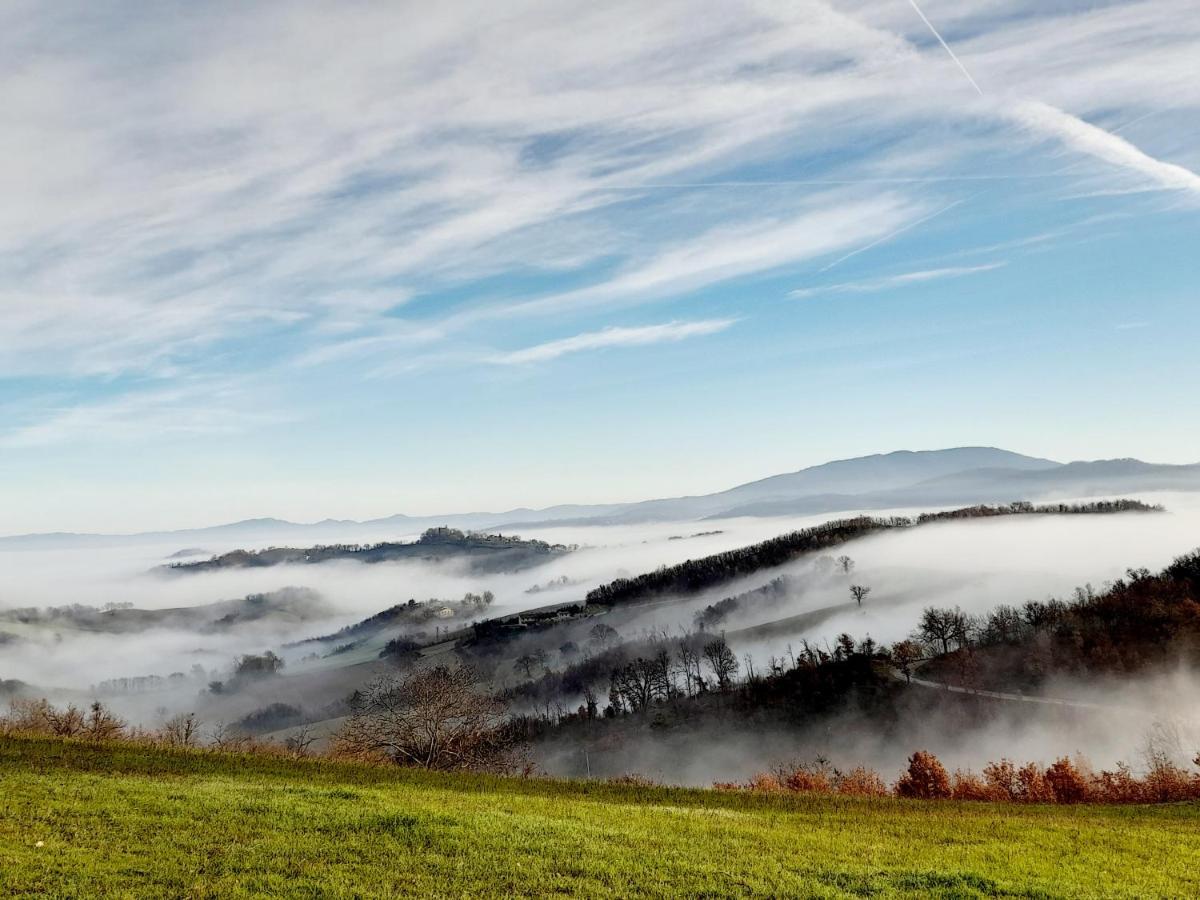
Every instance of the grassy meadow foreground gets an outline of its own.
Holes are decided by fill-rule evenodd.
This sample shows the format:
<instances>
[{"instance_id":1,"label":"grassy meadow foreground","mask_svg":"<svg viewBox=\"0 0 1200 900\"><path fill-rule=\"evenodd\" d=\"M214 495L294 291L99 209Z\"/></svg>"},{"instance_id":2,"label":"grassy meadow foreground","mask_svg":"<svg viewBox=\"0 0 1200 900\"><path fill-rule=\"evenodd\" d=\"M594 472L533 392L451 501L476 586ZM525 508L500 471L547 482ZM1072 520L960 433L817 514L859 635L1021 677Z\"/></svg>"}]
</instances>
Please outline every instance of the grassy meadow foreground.
<instances>
[{"instance_id":1,"label":"grassy meadow foreground","mask_svg":"<svg viewBox=\"0 0 1200 900\"><path fill-rule=\"evenodd\" d=\"M0 896L460 896L465 894L591 896L1107 896L1195 896L1200 892L1200 804L1066 807L789 796L423 773L317 760L282 759L42 739L0 738Z\"/></svg>"}]
</instances>

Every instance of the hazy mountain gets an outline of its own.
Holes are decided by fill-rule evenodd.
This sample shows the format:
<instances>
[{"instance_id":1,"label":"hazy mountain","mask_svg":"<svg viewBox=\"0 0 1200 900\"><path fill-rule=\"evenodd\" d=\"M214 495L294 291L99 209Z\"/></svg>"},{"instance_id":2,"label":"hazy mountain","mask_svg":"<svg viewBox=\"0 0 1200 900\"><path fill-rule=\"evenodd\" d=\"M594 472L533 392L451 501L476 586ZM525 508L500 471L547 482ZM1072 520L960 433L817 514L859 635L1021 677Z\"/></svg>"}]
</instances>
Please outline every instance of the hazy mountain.
<instances>
[{"instance_id":1,"label":"hazy mountain","mask_svg":"<svg viewBox=\"0 0 1200 900\"><path fill-rule=\"evenodd\" d=\"M900 451L836 461L743 484L718 493L699 496L647 501L626 506L606 515L613 522L696 518L715 515L763 501L776 502L820 496L856 495L898 488L941 476L989 467L1020 471L1052 470L1062 464L989 447L964 447L932 451Z\"/></svg>"},{"instance_id":2,"label":"hazy mountain","mask_svg":"<svg viewBox=\"0 0 1200 900\"><path fill-rule=\"evenodd\" d=\"M207 543L245 546L298 538L311 542L388 540L441 525L468 530L496 530L574 524L590 525L745 516L813 514L859 509L1035 500L1057 495L1086 496L1156 490L1200 490L1200 465L1158 465L1134 459L1102 460L1064 464L989 447L963 447L929 451L900 451L835 461L746 483L713 494L657 499L628 504L562 505L547 508L418 516L396 515L364 521L330 519L306 524L263 517L207 528L123 535L54 533L0 538L0 549L28 549L176 541L182 545Z\"/></svg>"},{"instance_id":3,"label":"hazy mountain","mask_svg":"<svg viewBox=\"0 0 1200 900\"><path fill-rule=\"evenodd\" d=\"M850 509L877 509L924 505L956 505L1047 499L1058 497L1083 497L1151 491L1200 491L1200 465L1173 465L1153 464L1131 459L1071 462L1049 468L1025 470L997 467L974 469L933 478L900 488L859 494L817 495L795 498L772 499L725 509L719 516L768 516L810 514Z\"/></svg>"}]
</instances>

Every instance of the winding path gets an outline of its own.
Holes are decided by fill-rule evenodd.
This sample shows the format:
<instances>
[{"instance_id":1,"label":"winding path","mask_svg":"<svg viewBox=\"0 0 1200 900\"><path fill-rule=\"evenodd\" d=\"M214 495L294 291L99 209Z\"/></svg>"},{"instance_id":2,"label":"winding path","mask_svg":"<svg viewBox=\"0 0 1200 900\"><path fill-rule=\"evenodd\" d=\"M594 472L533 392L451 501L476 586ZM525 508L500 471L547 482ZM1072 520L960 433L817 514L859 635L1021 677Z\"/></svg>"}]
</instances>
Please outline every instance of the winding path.
<instances>
[{"instance_id":1,"label":"winding path","mask_svg":"<svg viewBox=\"0 0 1200 900\"><path fill-rule=\"evenodd\" d=\"M893 667L889 666L889 673L895 680L924 687L1006 701L1029 703L1041 705L1114 712L1146 714L1146 710L1142 708L1104 704L1060 698L1027 695L1018 693L995 691L959 686L908 676ZM913 665L914 671L930 661L928 659L919 661Z\"/></svg>"}]
</instances>

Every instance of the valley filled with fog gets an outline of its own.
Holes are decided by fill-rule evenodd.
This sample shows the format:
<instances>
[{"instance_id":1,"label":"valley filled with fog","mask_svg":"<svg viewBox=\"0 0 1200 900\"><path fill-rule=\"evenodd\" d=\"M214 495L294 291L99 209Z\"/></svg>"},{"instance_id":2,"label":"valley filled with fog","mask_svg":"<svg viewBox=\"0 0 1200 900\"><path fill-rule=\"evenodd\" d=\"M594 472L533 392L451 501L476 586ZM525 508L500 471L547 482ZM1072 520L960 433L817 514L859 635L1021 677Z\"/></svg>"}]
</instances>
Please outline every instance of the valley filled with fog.
<instances>
[{"instance_id":1,"label":"valley filled with fog","mask_svg":"<svg viewBox=\"0 0 1200 900\"><path fill-rule=\"evenodd\" d=\"M317 723L338 719L345 696L388 669L375 644L299 643L330 634L411 599L447 616L395 631L447 662L463 648L439 642L443 634L465 644L473 622L555 607L574 608L598 585L762 541L831 519L821 515L607 525L546 525L521 535L564 547L562 555L518 570L480 574L461 561L333 562L184 573L166 566L231 551L302 545L303 534L266 535L256 544L180 547L176 543L125 541L108 546L0 551L0 676L9 692L83 704L98 696L120 714L150 725L176 712L195 711L207 722L227 725L278 703ZM1107 515L1029 516L942 522L854 539L835 551L852 559L852 574L837 570L828 555L810 555L706 589L560 622L549 636L520 635L484 668L490 689L511 692L523 683L520 658L536 658L547 673L570 666L567 646L584 648L597 620L614 628L616 641L666 640L701 627L724 636L746 675L794 655L802 644L829 649L842 633L888 645L910 636L926 607L956 608L977 617L1002 604L1067 597L1080 585L1101 589L1131 568L1157 570L1200 544L1200 494L1143 494L1164 511ZM884 734L847 713L845 728L733 730L711 738L702 759L684 752L692 734L626 735L607 756L613 774L633 769L671 780L702 782L735 775L803 750L841 760L894 763L919 742L966 766L994 754L999 736L1041 755L1068 753L1085 746L1102 760L1130 757L1148 724L1114 729L1115 711L1052 710L1025 703L996 703L993 717L965 732L933 707ZM1059 696L1169 715L1174 701L1198 694L1190 671L1152 680L1053 684ZM282 660L276 678L230 680L238 660L270 652ZM542 759L549 770L574 775L576 751L561 739L550 741ZM487 609L453 604L488 591ZM851 582L871 589L860 606L847 591ZM705 610L740 594L741 601L723 611ZM560 709L580 703L579 695L554 699ZM63 607L96 607L99 615L72 613ZM518 693L514 709L538 709ZM908 515L919 511L905 508L871 515ZM390 540L415 541L413 533L388 535ZM587 762L604 767L605 753Z\"/></svg>"}]
</instances>

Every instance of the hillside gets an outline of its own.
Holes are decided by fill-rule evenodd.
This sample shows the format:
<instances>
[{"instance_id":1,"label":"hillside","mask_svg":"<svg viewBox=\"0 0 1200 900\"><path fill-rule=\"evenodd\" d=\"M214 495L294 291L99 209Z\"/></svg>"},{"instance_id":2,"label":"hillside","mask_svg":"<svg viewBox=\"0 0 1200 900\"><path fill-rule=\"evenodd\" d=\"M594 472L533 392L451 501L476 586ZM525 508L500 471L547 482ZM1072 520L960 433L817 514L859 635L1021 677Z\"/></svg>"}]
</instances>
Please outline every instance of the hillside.
<instances>
[{"instance_id":1,"label":"hillside","mask_svg":"<svg viewBox=\"0 0 1200 900\"><path fill-rule=\"evenodd\" d=\"M570 551L565 546L501 535L468 533L446 527L427 529L416 542L386 542L366 545L348 544L322 545L305 548L275 547L257 551L235 550L206 560L170 563L163 570L172 573L194 573L243 568L261 568L282 565L312 565L336 561L375 563L404 560L439 561L452 559L461 560L475 573L513 571L540 564Z\"/></svg>"},{"instance_id":2,"label":"hillside","mask_svg":"<svg viewBox=\"0 0 1200 900\"><path fill-rule=\"evenodd\" d=\"M1200 824L1200 807L1050 807L754 794L429 774L334 763L1 738L0 759L5 801L0 810L0 893L10 897L79 896L305 897L510 895L631 897L703 895L844 897L870 895L919 897L1016 896L1160 897L1194 895L1200 890L1200 849L1192 838Z\"/></svg>"},{"instance_id":3,"label":"hillside","mask_svg":"<svg viewBox=\"0 0 1200 900\"><path fill-rule=\"evenodd\" d=\"M67 628L107 634L129 634L153 629L182 628L208 633L227 630L252 623L273 624L295 624L330 615L334 609L317 593L307 588L289 587L265 593L251 594L241 598L191 606L159 609L136 608L130 603L111 603L102 608L78 604L43 608L29 607L0 610L0 623L59 629Z\"/></svg>"},{"instance_id":4,"label":"hillside","mask_svg":"<svg viewBox=\"0 0 1200 900\"><path fill-rule=\"evenodd\" d=\"M819 525L781 535L753 545L669 566L631 578L620 578L591 590L586 597L587 605L604 606L648 601L668 593L690 594L762 569L781 565L806 554L837 547L849 541L880 532L919 527L939 522L1000 517L1065 515L1100 515L1159 512L1161 508L1138 501L1121 499L1072 505L1056 504L1035 506L1026 502L1017 502L995 507L983 505L921 514L914 518L898 517L877 518L861 516L850 519L832 520Z\"/></svg>"}]
</instances>

